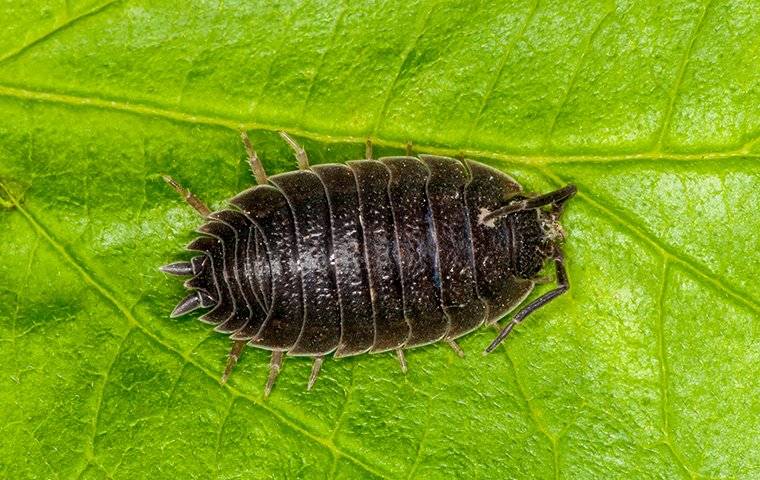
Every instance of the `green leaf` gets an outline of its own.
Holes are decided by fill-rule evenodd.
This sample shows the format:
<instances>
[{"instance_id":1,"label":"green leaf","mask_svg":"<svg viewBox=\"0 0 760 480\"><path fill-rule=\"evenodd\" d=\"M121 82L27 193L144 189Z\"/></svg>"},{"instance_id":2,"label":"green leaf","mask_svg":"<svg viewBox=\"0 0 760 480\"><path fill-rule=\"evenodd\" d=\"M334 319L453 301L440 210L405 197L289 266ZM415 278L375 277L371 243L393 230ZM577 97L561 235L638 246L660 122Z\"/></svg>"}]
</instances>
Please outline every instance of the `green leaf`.
<instances>
[{"instance_id":1,"label":"green leaf","mask_svg":"<svg viewBox=\"0 0 760 480\"><path fill-rule=\"evenodd\" d=\"M107 1L6 3L0 45L0 477L7 478L757 478L760 473L760 215L760 5L755 1L684 1L352 2L348 3ZM412 140L417 152L470 156L509 172L531 190L544 191L572 181L581 191L565 212L571 292L529 318L492 356L479 355L495 333L480 330L460 342L468 355L461 360L443 344L409 351L410 373L403 375L391 354L327 361L314 391L305 392L309 360L289 358L270 399L261 399L269 355L248 348L227 386L218 385L230 341L194 319L169 320L168 313L184 292L180 282L160 274L156 267L178 257L200 220L159 178L168 172L216 207L252 183L237 131L247 129L269 173L294 169L294 159L275 131L284 129L302 140L314 163L359 159L370 136L378 154L397 154Z\"/></svg>"}]
</instances>

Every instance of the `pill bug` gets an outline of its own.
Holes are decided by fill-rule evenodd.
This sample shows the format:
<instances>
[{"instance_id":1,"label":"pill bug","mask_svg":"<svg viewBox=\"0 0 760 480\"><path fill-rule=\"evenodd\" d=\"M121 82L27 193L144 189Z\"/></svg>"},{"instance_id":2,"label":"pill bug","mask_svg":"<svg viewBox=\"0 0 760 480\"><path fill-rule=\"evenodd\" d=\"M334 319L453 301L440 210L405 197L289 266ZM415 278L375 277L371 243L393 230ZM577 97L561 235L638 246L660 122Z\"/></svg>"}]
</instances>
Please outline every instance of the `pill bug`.
<instances>
[{"instance_id":1,"label":"pill bug","mask_svg":"<svg viewBox=\"0 0 760 480\"><path fill-rule=\"evenodd\" d=\"M365 160L310 166L305 150L284 132L281 136L294 150L300 169L268 177L244 132L242 136L257 185L231 198L229 208L214 212L168 175L163 178L207 220L187 249L198 254L189 261L171 263L160 268L168 274L191 277L184 284L192 292L177 305L170 317L182 316L196 309L209 309L199 318L232 338L233 344L222 380L226 381L245 345L273 351L264 396L269 394L281 367L284 354L315 358L307 388L312 388L327 353L337 357L393 351L397 354L403 371L407 371L403 350L445 340L459 355L463 354L455 340L485 325L493 325L530 295L547 260L555 263L557 287L520 309L483 353L491 352L526 316L563 293L570 287L560 246L564 236L559 220L565 202L577 192L573 184L543 195L527 194L512 177L476 161L428 155L389 157L373 160L369 141Z\"/></svg>"}]
</instances>

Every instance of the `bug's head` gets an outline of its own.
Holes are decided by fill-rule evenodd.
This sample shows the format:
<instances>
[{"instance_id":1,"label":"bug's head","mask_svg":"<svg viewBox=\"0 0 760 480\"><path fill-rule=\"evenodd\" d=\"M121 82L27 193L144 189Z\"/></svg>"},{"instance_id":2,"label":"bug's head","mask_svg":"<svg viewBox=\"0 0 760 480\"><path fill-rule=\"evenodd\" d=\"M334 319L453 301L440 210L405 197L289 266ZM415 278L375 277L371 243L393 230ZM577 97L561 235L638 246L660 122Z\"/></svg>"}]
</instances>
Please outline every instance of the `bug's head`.
<instances>
[{"instance_id":1,"label":"bug's head","mask_svg":"<svg viewBox=\"0 0 760 480\"><path fill-rule=\"evenodd\" d=\"M542 269L547 259L558 258L561 253L561 246L565 239L565 233L560 222L565 202L574 195L576 190L574 186L570 185L559 191L565 191L566 196L555 202L542 206L515 212L510 214L510 222L503 222L509 225L511 240L512 263L515 269L515 274L521 278L534 279Z\"/></svg>"},{"instance_id":2,"label":"bug's head","mask_svg":"<svg viewBox=\"0 0 760 480\"><path fill-rule=\"evenodd\" d=\"M178 317L191 312L199 308L210 308L215 306L218 302L218 293L213 278L213 269L211 261L207 253L192 258L190 262L177 262L160 267L160 270L166 273L177 276L193 276L184 283L185 287L191 290L191 293L177 304L170 316L172 318Z\"/></svg>"}]
</instances>

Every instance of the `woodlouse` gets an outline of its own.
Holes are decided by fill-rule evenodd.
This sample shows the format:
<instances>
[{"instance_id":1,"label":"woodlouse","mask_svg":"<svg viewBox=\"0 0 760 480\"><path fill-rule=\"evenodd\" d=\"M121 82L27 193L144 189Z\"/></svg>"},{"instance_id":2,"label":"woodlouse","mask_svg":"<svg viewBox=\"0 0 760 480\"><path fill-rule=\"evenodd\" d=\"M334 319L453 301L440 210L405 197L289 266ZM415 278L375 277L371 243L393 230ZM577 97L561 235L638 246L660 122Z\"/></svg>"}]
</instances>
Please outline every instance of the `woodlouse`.
<instances>
[{"instance_id":1,"label":"woodlouse","mask_svg":"<svg viewBox=\"0 0 760 480\"><path fill-rule=\"evenodd\" d=\"M200 308L210 309L199 320L215 325L215 330L229 335L234 341L222 381L226 381L245 345L273 351L265 394L269 394L280 369L284 354L315 357L307 389L313 386L325 355L341 356L396 351L403 371L407 371L403 350L445 340L459 355L463 353L454 340L484 325L492 325L529 296L547 259L555 262L557 287L520 309L484 352L490 352L528 315L570 288L560 245L565 236L558 222L565 202L577 192L573 184L543 195L526 194L514 178L476 161L426 155L372 159L370 142L367 146L367 159L335 164L310 166L305 151L288 134L280 133L296 152L299 170L268 177L244 132L242 136L257 185L230 199L230 208L214 212L169 176L164 177L206 220L187 249L201 253L190 260L162 266L160 270L173 275L192 277L184 285L192 291L170 314L174 318Z\"/></svg>"}]
</instances>

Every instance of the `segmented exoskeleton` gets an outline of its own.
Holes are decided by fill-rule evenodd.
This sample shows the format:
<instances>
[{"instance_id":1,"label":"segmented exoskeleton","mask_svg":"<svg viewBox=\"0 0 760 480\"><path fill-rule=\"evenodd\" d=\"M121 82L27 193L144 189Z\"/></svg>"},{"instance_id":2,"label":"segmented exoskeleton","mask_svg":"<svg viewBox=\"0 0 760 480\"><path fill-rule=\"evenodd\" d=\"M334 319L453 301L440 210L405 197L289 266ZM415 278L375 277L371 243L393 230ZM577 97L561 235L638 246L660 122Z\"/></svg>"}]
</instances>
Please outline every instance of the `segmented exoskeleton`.
<instances>
[{"instance_id":1,"label":"segmented exoskeleton","mask_svg":"<svg viewBox=\"0 0 760 480\"><path fill-rule=\"evenodd\" d=\"M229 208L213 212L170 177L164 178L208 220L198 230L202 235L186 247L200 253L189 261L170 264L160 268L169 274L192 276L184 285L192 291L171 313L174 318L200 308L210 309L199 320L215 325L215 330L229 334L234 342L223 380L227 378L245 345L273 351L265 395L269 394L285 354L315 357L308 388L312 387L325 355L332 353L337 357L395 350L405 371L403 350L445 340L461 355L456 339L484 325L493 324L519 304L530 294L547 259L554 259L558 286L521 309L485 351L490 352L529 314L569 289L560 246L564 234L558 222L564 204L577 190L571 185L544 195L526 194L512 177L476 161L426 155L371 159L371 146L368 142L368 159L335 164L309 166L305 151L284 132L282 136L295 150L300 170L268 177L244 133L243 137L258 184L231 199Z\"/></svg>"}]
</instances>

